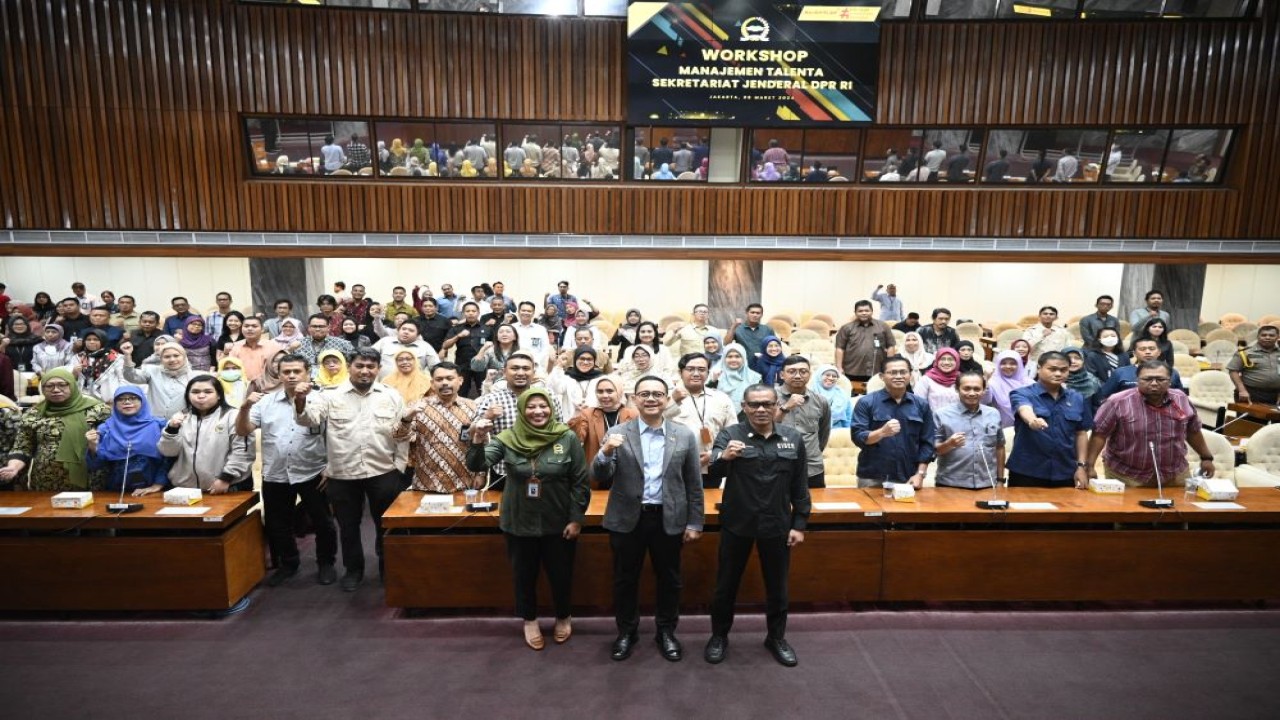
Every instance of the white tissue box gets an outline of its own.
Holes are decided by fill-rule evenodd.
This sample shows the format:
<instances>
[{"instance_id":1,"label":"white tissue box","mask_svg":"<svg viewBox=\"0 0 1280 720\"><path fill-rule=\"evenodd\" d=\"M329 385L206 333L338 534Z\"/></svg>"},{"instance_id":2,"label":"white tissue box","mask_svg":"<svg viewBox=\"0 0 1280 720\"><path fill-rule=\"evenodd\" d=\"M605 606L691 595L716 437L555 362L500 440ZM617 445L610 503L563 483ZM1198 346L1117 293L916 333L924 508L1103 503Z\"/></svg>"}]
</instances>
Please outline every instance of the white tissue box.
<instances>
[{"instance_id":1,"label":"white tissue box","mask_svg":"<svg viewBox=\"0 0 1280 720\"><path fill-rule=\"evenodd\" d=\"M892 499L896 502L915 502L916 494L914 486L909 483L895 483L892 489Z\"/></svg>"},{"instance_id":2,"label":"white tissue box","mask_svg":"<svg viewBox=\"0 0 1280 720\"><path fill-rule=\"evenodd\" d=\"M449 513L453 505L453 499L452 495L445 495L429 494L423 496L418 508L418 513Z\"/></svg>"},{"instance_id":3,"label":"white tissue box","mask_svg":"<svg viewBox=\"0 0 1280 720\"><path fill-rule=\"evenodd\" d=\"M202 499L202 491L197 488L174 488L165 492L163 496L164 503L168 505L177 505L184 506L198 504Z\"/></svg>"},{"instance_id":4,"label":"white tissue box","mask_svg":"<svg viewBox=\"0 0 1280 720\"><path fill-rule=\"evenodd\" d=\"M68 491L58 493L52 496L51 501L53 507L61 509L81 509L93 504L94 500L93 493L91 492Z\"/></svg>"},{"instance_id":5,"label":"white tissue box","mask_svg":"<svg viewBox=\"0 0 1280 720\"><path fill-rule=\"evenodd\" d=\"M1094 478L1089 480L1088 489L1092 492L1099 494L1123 494L1126 488L1125 484L1120 480L1108 478Z\"/></svg>"},{"instance_id":6,"label":"white tissue box","mask_svg":"<svg viewBox=\"0 0 1280 720\"><path fill-rule=\"evenodd\" d=\"M1203 478L1198 480L1196 493L1199 498L1209 501L1235 501L1238 496L1238 489L1231 481L1223 478Z\"/></svg>"}]
</instances>

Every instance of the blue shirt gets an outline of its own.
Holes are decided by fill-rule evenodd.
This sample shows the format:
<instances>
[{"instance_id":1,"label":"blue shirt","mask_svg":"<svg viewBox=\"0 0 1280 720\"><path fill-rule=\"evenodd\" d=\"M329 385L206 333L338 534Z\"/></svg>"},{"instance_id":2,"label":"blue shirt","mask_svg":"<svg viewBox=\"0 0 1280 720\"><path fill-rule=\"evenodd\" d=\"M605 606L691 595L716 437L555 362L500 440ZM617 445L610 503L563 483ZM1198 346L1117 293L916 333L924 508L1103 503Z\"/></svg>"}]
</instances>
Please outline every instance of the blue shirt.
<instances>
[{"instance_id":1,"label":"blue shirt","mask_svg":"<svg viewBox=\"0 0 1280 720\"><path fill-rule=\"evenodd\" d=\"M466 300L455 294L454 298L449 298L442 295L435 298L437 303L439 315L452 320L462 318L461 308Z\"/></svg>"},{"instance_id":2,"label":"blue shirt","mask_svg":"<svg viewBox=\"0 0 1280 720\"><path fill-rule=\"evenodd\" d=\"M572 294L561 296L558 292L550 295L546 303L556 307L560 316L566 318L570 317L566 305L571 301L575 306L580 305L578 298Z\"/></svg>"},{"instance_id":3,"label":"blue shirt","mask_svg":"<svg viewBox=\"0 0 1280 720\"><path fill-rule=\"evenodd\" d=\"M895 295L891 295L886 291L875 291L872 295L872 299L880 303L880 320L890 322L898 322L904 320L905 316L901 300Z\"/></svg>"},{"instance_id":4,"label":"blue shirt","mask_svg":"<svg viewBox=\"0 0 1280 720\"><path fill-rule=\"evenodd\" d=\"M1010 392L1010 404L1014 411L1015 442L1006 466L1012 472L1038 479L1067 484L1071 483L1077 468L1076 436L1078 432L1087 431L1093 428L1092 416L1085 399L1079 392L1065 386L1060 389L1057 400L1038 382ZM1044 419L1049 425L1043 431L1032 430L1017 413L1018 409L1029 405L1038 418Z\"/></svg>"},{"instance_id":5,"label":"blue shirt","mask_svg":"<svg viewBox=\"0 0 1280 720\"><path fill-rule=\"evenodd\" d=\"M194 318L204 320L200 316L188 311L180 315L175 315L166 319L163 325L164 334L173 335L176 331L181 330L185 332L188 321Z\"/></svg>"},{"instance_id":6,"label":"blue shirt","mask_svg":"<svg viewBox=\"0 0 1280 720\"><path fill-rule=\"evenodd\" d=\"M641 423L642 429L640 435L642 454L642 464L644 480L644 488L642 498L642 504L662 504L662 485L663 463L665 448L665 433L664 426L652 428Z\"/></svg>"},{"instance_id":7,"label":"blue shirt","mask_svg":"<svg viewBox=\"0 0 1280 720\"><path fill-rule=\"evenodd\" d=\"M900 402L895 402L887 390L879 390L862 397L854 407L851 431L854 443L862 450L858 458L857 477L881 483L886 480L890 482L904 482L917 472L919 464L931 462L935 455L934 445L936 430L934 416L927 401L908 391ZM890 419L897 419L902 429L897 435L883 438L876 444L867 444L867 436L887 423Z\"/></svg>"},{"instance_id":8,"label":"blue shirt","mask_svg":"<svg viewBox=\"0 0 1280 720\"><path fill-rule=\"evenodd\" d=\"M1121 365L1112 371L1110 375L1100 389L1091 398L1093 407L1098 409L1109 396L1137 386L1137 377L1138 367L1134 365ZM1172 374L1170 387L1179 390L1185 390L1178 372L1171 369Z\"/></svg>"}]
</instances>

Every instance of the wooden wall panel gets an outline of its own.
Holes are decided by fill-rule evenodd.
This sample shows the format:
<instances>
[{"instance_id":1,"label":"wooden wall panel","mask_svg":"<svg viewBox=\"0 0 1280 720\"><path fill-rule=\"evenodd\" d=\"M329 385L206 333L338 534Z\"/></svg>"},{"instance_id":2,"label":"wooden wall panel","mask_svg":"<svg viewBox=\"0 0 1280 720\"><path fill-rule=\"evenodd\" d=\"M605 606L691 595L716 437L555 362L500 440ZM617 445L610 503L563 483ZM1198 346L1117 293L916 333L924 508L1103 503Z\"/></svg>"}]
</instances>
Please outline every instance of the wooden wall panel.
<instances>
[{"instance_id":1,"label":"wooden wall panel","mask_svg":"<svg viewBox=\"0 0 1280 720\"><path fill-rule=\"evenodd\" d=\"M817 235L1256 238L1280 236L1280 46L1280 3L1267 3L1262 20L1215 22L1103 23L1047 22L975 23L889 23L883 29L878 123L907 126L1032 124L1093 127L1230 125L1240 127L1224 187L1168 191L1134 188L890 188L855 184L790 188L746 186L281 182L247 178L240 121L246 113L349 115L368 117L624 122L625 44L623 21L268 7L220 0L0 0L0 149L0 213L7 228L36 228L633 234Z\"/></svg>"}]
</instances>

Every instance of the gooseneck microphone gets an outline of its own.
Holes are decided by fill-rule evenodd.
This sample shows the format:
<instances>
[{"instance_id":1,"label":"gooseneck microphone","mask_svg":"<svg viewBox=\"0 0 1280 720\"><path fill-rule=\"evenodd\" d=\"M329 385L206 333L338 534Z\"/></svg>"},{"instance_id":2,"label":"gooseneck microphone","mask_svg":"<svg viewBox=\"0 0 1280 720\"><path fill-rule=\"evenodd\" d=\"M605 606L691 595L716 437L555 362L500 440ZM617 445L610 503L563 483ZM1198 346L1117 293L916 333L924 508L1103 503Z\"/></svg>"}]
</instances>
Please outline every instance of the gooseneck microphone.
<instances>
[{"instance_id":1,"label":"gooseneck microphone","mask_svg":"<svg viewBox=\"0 0 1280 720\"><path fill-rule=\"evenodd\" d=\"M131 441L126 444L126 454L121 482L121 489L118 502L108 504L107 508L109 512L120 515L139 511L143 509L144 505L140 503L124 503L124 497L128 483L129 469L129 465L131 457L132 443Z\"/></svg>"},{"instance_id":2,"label":"gooseneck microphone","mask_svg":"<svg viewBox=\"0 0 1280 720\"><path fill-rule=\"evenodd\" d=\"M993 492L992 498L987 500L978 500L975 504L979 509L996 510L1007 510L1009 504L1008 500L998 498L998 486L997 479L991 469L990 464L986 461L985 453L983 448L979 448L978 453L985 469Z\"/></svg>"},{"instance_id":3,"label":"gooseneck microphone","mask_svg":"<svg viewBox=\"0 0 1280 720\"><path fill-rule=\"evenodd\" d=\"M1154 446L1154 442L1149 440L1148 443L1149 451L1153 461L1153 465L1157 482L1158 494L1158 498L1154 499L1146 499L1138 501L1140 506L1155 509L1166 509L1171 508L1175 505L1172 499L1163 497L1162 484L1162 480L1156 452Z\"/></svg>"}]
</instances>

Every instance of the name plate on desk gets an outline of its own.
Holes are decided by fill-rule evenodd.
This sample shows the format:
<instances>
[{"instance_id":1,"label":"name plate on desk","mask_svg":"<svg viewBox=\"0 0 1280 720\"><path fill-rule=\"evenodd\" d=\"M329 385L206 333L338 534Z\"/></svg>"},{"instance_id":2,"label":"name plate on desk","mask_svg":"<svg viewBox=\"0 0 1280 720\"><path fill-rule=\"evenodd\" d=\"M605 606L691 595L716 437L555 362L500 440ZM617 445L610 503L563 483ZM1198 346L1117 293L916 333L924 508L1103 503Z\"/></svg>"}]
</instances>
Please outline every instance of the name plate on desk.
<instances>
[{"instance_id":1,"label":"name plate on desk","mask_svg":"<svg viewBox=\"0 0 1280 720\"><path fill-rule=\"evenodd\" d=\"M846 510L860 510L861 506L855 502L817 502L813 504L813 508L817 510L835 511Z\"/></svg>"},{"instance_id":2,"label":"name plate on desk","mask_svg":"<svg viewBox=\"0 0 1280 720\"><path fill-rule=\"evenodd\" d=\"M1192 505L1201 509L1208 510L1246 510L1245 506L1239 504L1234 502L1193 502Z\"/></svg>"},{"instance_id":3,"label":"name plate on desk","mask_svg":"<svg viewBox=\"0 0 1280 720\"><path fill-rule=\"evenodd\" d=\"M1009 510L1058 510L1058 508L1054 503L1046 502L1009 502Z\"/></svg>"},{"instance_id":4,"label":"name plate on desk","mask_svg":"<svg viewBox=\"0 0 1280 720\"><path fill-rule=\"evenodd\" d=\"M428 507L419 507L415 509L415 514L420 515L439 515L462 514L466 508L454 505L446 508L442 507L438 508Z\"/></svg>"},{"instance_id":5,"label":"name plate on desk","mask_svg":"<svg viewBox=\"0 0 1280 720\"><path fill-rule=\"evenodd\" d=\"M0 516L14 516L21 515L32 509L31 507L0 507Z\"/></svg>"},{"instance_id":6,"label":"name plate on desk","mask_svg":"<svg viewBox=\"0 0 1280 720\"><path fill-rule=\"evenodd\" d=\"M166 506L156 511L155 515L160 516L198 516L209 512L211 508L207 506L202 507L188 506Z\"/></svg>"}]
</instances>

